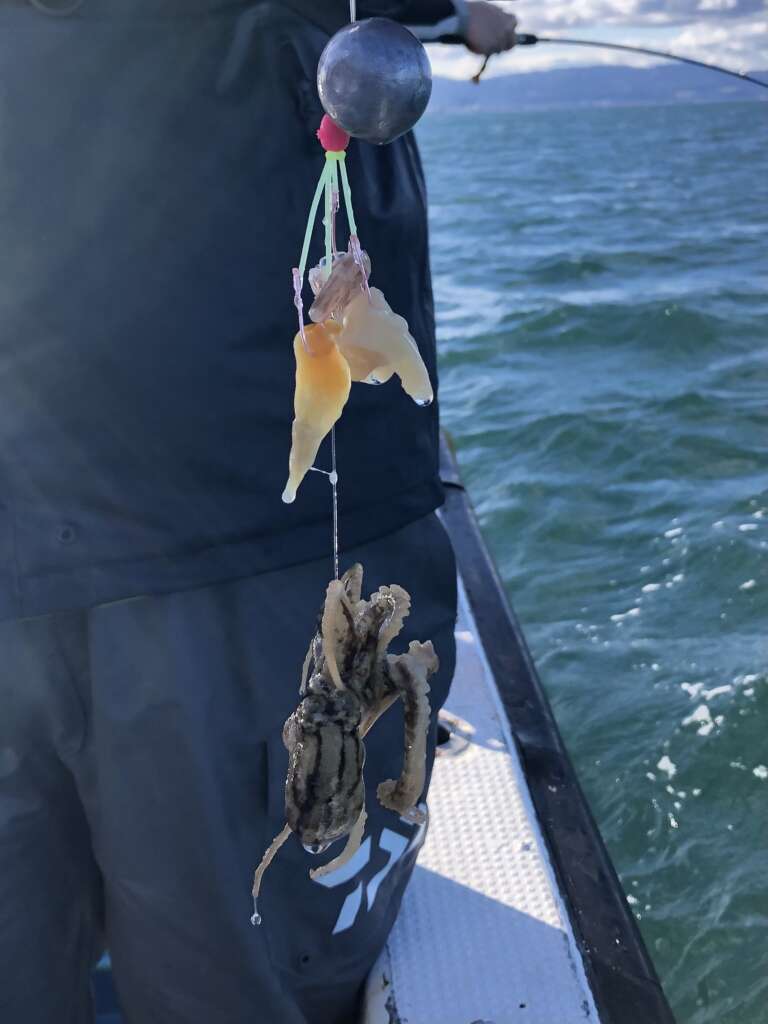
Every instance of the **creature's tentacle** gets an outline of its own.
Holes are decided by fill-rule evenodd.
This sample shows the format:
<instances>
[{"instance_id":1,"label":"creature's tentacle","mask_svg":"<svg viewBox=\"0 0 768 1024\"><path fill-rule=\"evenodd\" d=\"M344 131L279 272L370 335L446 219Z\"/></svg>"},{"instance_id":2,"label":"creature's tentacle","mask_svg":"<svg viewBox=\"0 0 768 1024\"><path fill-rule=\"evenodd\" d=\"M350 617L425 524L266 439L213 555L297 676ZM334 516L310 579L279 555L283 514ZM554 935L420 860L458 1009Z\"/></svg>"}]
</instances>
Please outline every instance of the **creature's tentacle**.
<instances>
[{"instance_id":1,"label":"creature's tentacle","mask_svg":"<svg viewBox=\"0 0 768 1024\"><path fill-rule=\"evenodd\" d=\"M318 616L316 632L311 641L303 664L300 689L300 695L304 697L311 674L312 661L316 672L322 673L325 663L325 657L323 647L323 621L328 605L326 592L326 598ZM342 608L341 613L347 619L354 615L356 605L360 603L363 575L363 566L359 563L355 563L345 572L340 581L350 605L346 612ZM331 593L335 600L338 595L339 589L336 585ZM340 632L343 627L339 621L338 626ZM338 657L335 661L338 667ZM329 620L332 615L329 611Z\"/></svg>"},{"instance_id":2,"label":"creature's tentacle","mask_svg":"<svg viewBox=\"0 0 768 1024\"><path fill-rule=\"evenodd\" d=\"M302 669L300 686L299 691L301 697L306 693L307 684L309 677L310 669L315 653L315 638L314 636L309 645L304 661Z\"/></svg>"},{"instance_id":3,"label":"creature's tentacle","mask_svg":"<svg viewBox=\"0 0 768 1024\"><path fill-rule=\"evenodd\" d=\"M309 870L310 877L314 880L329 874L345 865L354 855L360 847L363 839L367 814L364 806L348 837L347 841L341 853L325 865Z\"/></svg>"},{"instance_id":4,"label":"creature's tentacle","mask_svg":"<svg viewBox=\"0 0 768 1024\"><path fill-rule=\"evenodd\" d=\"M356 606L361 600L364 569L360 563L354 563L344 574L341 581L344 584L345 592L352 606Z\"/></svg>"},{"instance_id":5,"label":"creature's tentacle","mask_svg":"<svg viewBox=\"0 0 768 1024\"><path fill-rule=\"evenodd\" d=\"M430 717L429 691L428 676L437 670L439 663L431 642L422 644L415 641L410 644L408 654L387 657L387 667L392 680L405 705L405 753L402 773L398 780L387 780L379 785L377 792L380 803L415 823L424 821L424 813L416 806L426 782L426 746Z\"/></svg>"},{"instance_id":6,"label":"creature's tentacle","mask_svg":"<svg viewBox=\"0 0 768 1024\"><path fill-rule=\"evenodd\" d=\"M349 635L350 627L346 614L350 614L349 601L345 592L345 586L343 580L333 580L329 583L322 617L321 628L325 666L332 682L340 689L346 688L339 671L338 658L343 640Z\"/></svg>"},{"instance_id":7,"label":"creature's tentacle","mask_svg":"<svg viewBox=\"0 0 768 1024\"><path fill-rule=\"evenodd\" d=\"M385 590L375 593L370 601L359 601L355 613L352 658L347 660L345 679L349 687L361 696L366 707L375 708L388 694L392 687L383 670L383 657L384 651L380 650L379 637L380 632L395 610L395 599Z\"/></svg>"},{"instance_id":8,"label":"creature's tentacle","mask_svg":"<svg viewBox=\"0 0 768 1024\"><path fill-rule=\"evenodd\" d=\"M380 655L386 651L389 645L401 632L405 619L410 613L411 600L408 592L398 585L394 584L380 589L378 593L390 596L394 604L391 612L383 624L379 632L378 645L378 651Z\"/></svg>"},{"instance_id":9,"label":"creature's tentacle","mask_svg":"<svg viewBox=\"0 0 768 1024\"><path fill-rule=\"evenodd\" d=\"M291 833L290 827L286 824L282 831L277 835L265 852L262 859L255 872L252 891L253 899L254 913L251 919L252 924L257 925L261 923L261 917L258 912L257 903L262 879L265 872L274 858L277 852L286 841Z\"/></svg>"}]
</instances>

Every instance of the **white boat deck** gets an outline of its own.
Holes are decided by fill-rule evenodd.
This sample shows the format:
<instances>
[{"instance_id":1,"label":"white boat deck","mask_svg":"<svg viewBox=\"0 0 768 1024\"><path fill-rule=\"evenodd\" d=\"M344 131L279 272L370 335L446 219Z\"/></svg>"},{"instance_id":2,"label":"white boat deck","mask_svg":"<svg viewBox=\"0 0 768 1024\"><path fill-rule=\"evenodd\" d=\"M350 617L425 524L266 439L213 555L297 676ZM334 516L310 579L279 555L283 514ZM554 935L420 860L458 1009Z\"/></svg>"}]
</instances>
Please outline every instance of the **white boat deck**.
<instances>
[{"instance_id":1,"label":"white boat deck","mask_svg":"<svg viewBox=\"0 0 768 1024\"><path fill-rule=\"evenodd\" d=\"M460 587L456 676L442 719L453 731L451 741L439 750L429 794L430 820L427 836L397 922L385 951L369 979L364 1024L580 1024L599 1020L531 802L519 759L464 593Z\"/></svg>"}]
</instances>

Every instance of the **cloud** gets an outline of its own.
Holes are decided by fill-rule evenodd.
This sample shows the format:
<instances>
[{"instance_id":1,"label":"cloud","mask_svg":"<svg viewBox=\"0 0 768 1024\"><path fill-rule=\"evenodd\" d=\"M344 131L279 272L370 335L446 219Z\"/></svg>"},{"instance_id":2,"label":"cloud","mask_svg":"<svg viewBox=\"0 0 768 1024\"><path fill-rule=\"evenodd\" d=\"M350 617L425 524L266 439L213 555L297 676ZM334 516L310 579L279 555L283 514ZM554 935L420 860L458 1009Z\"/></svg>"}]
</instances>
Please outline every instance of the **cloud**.
<instances>
[{"instance_id":1,"label":"cloud","mask_svg":"<svg viewBox=\"0 0 768 1024\"><path fill-rule=\"evenodd\" d=\"M517 15L521 31L544 35L581 37L649 47L727 66L737 70L768 68L768 7L765 0L567 0L521 0L513 5L505 5ZM656 59L613 51L542 43L534 47L521 47L510 53L493 58L487 73L494 75L579 65L614 64L645 66L660 62ZM478 68L481 59L460 47L428 46L435 75L468 79Z\"/></svg>"},{"instance_id":2,"label":"cloud","mask_svg":"<svg viewBox=\"0 0 768 1024\"><path fill-rule=\"evenodd\" d=\"M575 47L559 46L547 46L543 45L492 58L485 77L507 74L549 70L554 67L562 68L576 66L615 65L646 67L659 62L647 57L600 49L588 50ZM464 50L453 47L427 46L434 76L469 80L479 69L483 59Z\"/></svg>"},{"instance_id":3,"label":"cloud","mask_svg":"<svg viewBox=\"0 0 768 1024\"><path fill-rule=\"evenodd\" d=\"M700 0L697 10L702 12L715 11L733 11L737 6L737 0Z\"/></svg>"},{"instance_id":4,"label":"cloud","mask_svg":"<svg viewBox=\"0 0 768 1024\"><path fill-rule=\"evenodd\" d=\"M737 70L765 68L768 63L768 20L761 18L742 19L738 22L715 24L709 21L695 21L683 27L670 42L670 49L698 59L730 64Z\"/></svg>"},{"instance_id":5,"label":"cloud","mask_svg":"<svg viewBox=\"0 0 768 1024\"><path fill-rule=\"evenodd\" d=\"M515 5L514 9L521 21L545 25L549 28L571 28L584 25L595 26L630 24L643 25L679 25L703 18L728 19L766 15L766 6L763 0L554 0L534 3L529 0Z\"/></svg>"}]
</instances>

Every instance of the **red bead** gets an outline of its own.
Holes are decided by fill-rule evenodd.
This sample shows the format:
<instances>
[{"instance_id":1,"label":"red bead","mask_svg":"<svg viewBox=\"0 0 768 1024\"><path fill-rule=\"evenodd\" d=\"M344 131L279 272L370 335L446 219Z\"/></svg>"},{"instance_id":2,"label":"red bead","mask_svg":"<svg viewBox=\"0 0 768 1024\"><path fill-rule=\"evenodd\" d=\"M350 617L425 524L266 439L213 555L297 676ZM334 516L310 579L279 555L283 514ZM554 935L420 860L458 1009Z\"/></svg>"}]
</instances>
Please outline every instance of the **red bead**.
<instances>
[{"instance_id":1,"label":"red bead","mask_svg":"<svg viewBox=\"0 0 768 1024\"><path fill-rule=\"evenodd\" d=\"M346 150L351 137L333 121L326 113L322 118L321 123L316 135L321 144L326 151L332 151L336 152Z\"/></svg>"}]
</instances>

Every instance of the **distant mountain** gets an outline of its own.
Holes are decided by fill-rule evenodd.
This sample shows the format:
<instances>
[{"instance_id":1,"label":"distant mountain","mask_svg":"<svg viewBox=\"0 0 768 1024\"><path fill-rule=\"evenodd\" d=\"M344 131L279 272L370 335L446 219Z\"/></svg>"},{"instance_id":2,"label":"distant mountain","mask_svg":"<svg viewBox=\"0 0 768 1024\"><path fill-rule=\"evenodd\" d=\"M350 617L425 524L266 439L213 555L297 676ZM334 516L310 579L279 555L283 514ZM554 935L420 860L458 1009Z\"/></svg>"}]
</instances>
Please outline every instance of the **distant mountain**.
<instances>
[{"instance_id":1,"label":"distant mountain","mask_svg":"<svg viewBox=\"0 0 768 1024\"><path fill-rule=\"evenodd\" d=\"M512 74L483 79L480 84L443 78L434 78L430 110L476 109L481 110L512 110L538 108L643 105L768 100L768 91L749 83L701 69L680 65L664 65L647 68L636 68L614 65L601 65ZM756 71L749 73L768 82L768 71Z\"/></svg>"}]
</instances>

